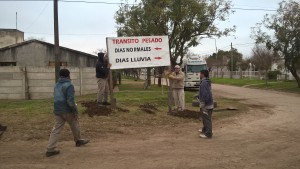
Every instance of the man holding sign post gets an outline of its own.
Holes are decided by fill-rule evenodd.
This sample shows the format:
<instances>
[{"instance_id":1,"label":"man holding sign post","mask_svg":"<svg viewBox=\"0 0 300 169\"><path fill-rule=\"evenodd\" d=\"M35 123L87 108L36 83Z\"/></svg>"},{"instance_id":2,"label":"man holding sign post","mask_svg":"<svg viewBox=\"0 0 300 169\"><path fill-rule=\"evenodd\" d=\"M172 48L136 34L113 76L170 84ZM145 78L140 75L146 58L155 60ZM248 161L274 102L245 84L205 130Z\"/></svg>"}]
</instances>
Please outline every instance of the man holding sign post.
<instances>
[{"instance_id":1,"label":"man holding sign post","mask_svg":"<svg viewBox=\"0 0 300 169\"><path fill-rule=\"evenodd\" d=\"M184 85L184 74L181 70L180 66L178 65L176 65L174 69L176 70L168 76L172 81L171 88L172 86L173 93L173 97L175 105L177 111L183 111L185 108L185 102Z\"/></svg>"},{"instance_id":2,"label":"man holding sign post","mask_svg":"<svg viewBox=\"0 0 300 169\"><path fill-rule=\"evenodd\" d=\"M97 100L98 106L101 106L110 105L110 103L108 103L108 99L109 87L108 78L111 65L111 64L108 63L108 60L104 53L98 53L98 60L96 66L96 75L98 87Z\"/></svg>"}]
</instances>

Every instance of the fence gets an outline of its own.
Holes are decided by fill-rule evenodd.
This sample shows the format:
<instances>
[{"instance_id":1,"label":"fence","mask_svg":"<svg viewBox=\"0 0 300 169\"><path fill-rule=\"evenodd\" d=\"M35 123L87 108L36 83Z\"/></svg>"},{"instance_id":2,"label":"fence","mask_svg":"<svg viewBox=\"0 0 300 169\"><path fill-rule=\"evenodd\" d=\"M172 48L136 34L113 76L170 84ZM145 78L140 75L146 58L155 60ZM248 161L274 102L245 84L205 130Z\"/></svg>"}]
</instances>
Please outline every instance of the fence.
<instances>
[{"instance_id":1,"label":"fence","mask_svg":"<svg viewBox=\"0 0 300 169\"><path fill-rule=\"evenodd\" d=\"M255 71L233 71L232 73L232 77L235 79L241 79L245 78L252 79L250 78L257 79L263 79L265 76L263 72ZM231 77L231 73L230 71L226 71L220 72L222 71L216 72L218 71L213 71L212 73L212 77L216 78L219 77L225 78L229 78Z\"/></svg>"},{"instance_id":2,"label":"fence","mask_svg":"<svg viewBox=\"0 0 300 169\"><path fill-rule=\"evenodd\" d=\"M250 79L258 79L262 80L265 79L265 72L255 71L233 71L232 73L232 77L235 79L245 79L243 78ZM224 72L214 70L214 71L211 72L211 76L215 78L230 78L231 76L231 72L229 71L222 71ZM286 73L277 76L277 80L295 80L291 73Z\"/></svg>"},{"instance_id":3,"label":"fence","mask_svg":"<svg viewBox=\"0 0 300 169\"><path fill-rule=\"evenodd\" d=\"M54 68L50 67L0 67L0 99L44 99L53 97L53 89L55 82L55 72ZM97 92L97 85L95 77L95 68L67 68L70 70L72 82L75 87L75 95L82 95L89 94Z\"/></svg>"}]
</instances>

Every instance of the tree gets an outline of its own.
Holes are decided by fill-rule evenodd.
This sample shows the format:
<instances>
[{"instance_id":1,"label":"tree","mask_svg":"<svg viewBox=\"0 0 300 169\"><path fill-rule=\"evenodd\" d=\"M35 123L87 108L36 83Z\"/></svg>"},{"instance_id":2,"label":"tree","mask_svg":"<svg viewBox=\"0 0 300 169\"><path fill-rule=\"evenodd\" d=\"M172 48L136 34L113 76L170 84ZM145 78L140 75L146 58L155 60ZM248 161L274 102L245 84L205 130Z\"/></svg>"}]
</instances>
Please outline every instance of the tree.
<instances>
[{"instance_id":1,"label":"tree","mask_svg":"<svg viewBox=\"0 0 300 169\"><path fill-rule=\"evenodd\" d=\"M253 47L251 60L252 62L258 70L263 71L264 71L265 75L266 84L267 84L268 76L267 77L268 72L271 68L274 62L277 57L277 55L273 52L265 47L257 45L254 48Z\"/></svg>"},{"instance_id":2,"label":"tree","mask_svg":"<svg viewBox=\"0 0 300 169\"><path fill-rule=\"evenodd\" d=\"M46 42L45 38L43 37L39 37L29 36L31 37L27 37L26 40L26 41L33 40L37 40L41 41Z\"/></svg>"},{"instance_id":3,"label":"tree","mask_svg":"<svg viewBox=\"0 0 300 169\"><path fill-rule=\"evenodd\" d=\"M189 48L197 46L202 38L214 36L220 37L229 35L229 33L235 31L235 26L231 28L227 28L223 30L219 29L216 24L217 21L225 21L232 12L231 7L231 2L228 0L172 0L142 0L139 4L131 7L127 4L121 5L120 9L117 12L115 17L118 28L118 36L141 36L164 35L169 35L169 41L171 61L172 66L176 65L176 61L179 59L181 65L183 60L183 58L186 54Z\"/></svg>"},{"instance_id":4,"label":"tree","mask_svg":"<svg viewBox=\"0 0 300 169\"><path fill-rule=\"evenodd\" d=\"M246 58L244 59L240 62L238 66L240 67L242 71L246 71L249 67L250 62L251 64L251 59L250 58Z\"/></svg>"},{"instance_id":5,"label":"tree","mask_svg":"<svg viewBox=\"0 0 300 169\"><path fill-rule=\"evenodd\" d=\"M211 55L206 59L207 65L209 69L210 70L212 71L215 67L217 70L217 75L219 74L218 71L219 73L219 69L220 67L222 71L223 68L222 68L224 65L223 58L221 57L217 57L219 56L215 53L214 53Z\"/></svg>"},{"instance_id":6,"label":"tree","mask_svg":"<svg viewBox=\"0 0 300 169\"><path fill-rule=\"evenodd\" d=\"M227 56L228 60L227 65L228 70L232 71L236 71L238 70L238 66L240 62L241 63L243 59L243 55L240 53L239 53L237 49L234 48L233 47L231 51L226 51L223 53ZM233 60L233 66L232 63L232 58Z\"/></svg>"},{"instance_id":7,"label":"tree","mask_svg":"<svg viewBox=\"0 0 300 169\"><path fill-rule=\"evenodd\" d=\"M300 58L300 3L292 0L287 1L280 2L276 14L270 15L265 15L265 16L262 22L257 24L257 27L253 28L253 32L252 36L258 44L260 43L266 45L268 49L271 49L277 53L284 58L285 62L285 67L290 71L297 81L299 89L300 87L300 74L297 73L298 66ZM263 31L264 28L272 31L275 34L270 35Z\"/></svg>"}]
</instances>

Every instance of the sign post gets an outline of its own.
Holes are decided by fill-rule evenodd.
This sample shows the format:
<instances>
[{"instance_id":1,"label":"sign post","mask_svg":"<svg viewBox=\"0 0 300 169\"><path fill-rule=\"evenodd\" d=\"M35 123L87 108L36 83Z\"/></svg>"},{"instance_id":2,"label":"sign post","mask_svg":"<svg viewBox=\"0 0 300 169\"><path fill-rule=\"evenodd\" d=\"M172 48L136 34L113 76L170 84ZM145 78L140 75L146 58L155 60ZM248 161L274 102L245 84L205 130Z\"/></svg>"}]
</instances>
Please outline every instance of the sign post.
<instances>
[{"instance_id":1,"label":"sign post","mask_svg":"<svg viewBox=\"0 0 300 169\"><path fill-rule=\"evenodd\" d=\"M114 109L116 108L116 101L114 97L113 88L114 90L113 83L113 78L112 71L110 68L109 73L109 82L110 98L111 108ZM110 63L110 59L111 61L108 49L108 45L107 41L108 41L106 38L107 51L108 63Z\"/></svg>"}]
</instances>

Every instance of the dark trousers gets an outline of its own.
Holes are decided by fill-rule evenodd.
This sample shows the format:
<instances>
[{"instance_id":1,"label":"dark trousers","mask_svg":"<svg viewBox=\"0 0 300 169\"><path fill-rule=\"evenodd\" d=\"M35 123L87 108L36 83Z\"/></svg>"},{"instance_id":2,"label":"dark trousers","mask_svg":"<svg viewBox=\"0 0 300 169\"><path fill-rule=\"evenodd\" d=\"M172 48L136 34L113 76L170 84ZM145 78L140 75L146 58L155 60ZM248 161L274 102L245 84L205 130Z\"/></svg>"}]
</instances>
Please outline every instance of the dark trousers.
<instances>
[{"instance_id":1,"label":"dark trousers","mask_svg":"<svg viewBox=\"0 0 300 169\"><path fill-rule=\"evenodd\" d=\"M212 115L213 109L207 109L201 108L200 111L202 115L202 119L203 125L202 132L208 137L212 137Z\"/></svg>"}]
</instances>

